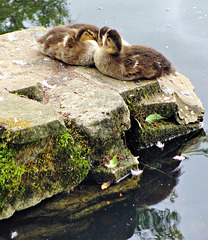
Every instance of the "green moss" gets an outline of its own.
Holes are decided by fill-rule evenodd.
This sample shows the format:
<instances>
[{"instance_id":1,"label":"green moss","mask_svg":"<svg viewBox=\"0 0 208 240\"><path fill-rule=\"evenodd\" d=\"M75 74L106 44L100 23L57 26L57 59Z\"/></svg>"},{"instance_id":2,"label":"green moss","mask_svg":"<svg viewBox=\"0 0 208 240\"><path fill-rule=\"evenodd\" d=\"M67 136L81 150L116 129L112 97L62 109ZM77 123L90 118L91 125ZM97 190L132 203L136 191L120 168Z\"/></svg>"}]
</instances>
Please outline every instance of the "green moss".
<instances>
[{"instance_id":1,"label":"green moss","mask_svg":"<svg viewBox=\"0 0 208 240\"><path fill-rule=\"evenodd\" d=\"M130 111L132 117L133 117L137 120L142 124L144 122L145 118L149 116L151 114L158 114L166 118L171 118L174 120L176 114L178 110L178 108L175 102L167 102L163 101L163 94L160 88L158 81L151 81L151 82L143 86L134 89L123 93L122 96L127 104Z\"/></svg>"},{"instance_id":2,"label":"green moss","mask_svg":"<svg viewBox=\"0 0 208 240\"><path fill-rule=\"evenodd\" d=\"M5 204L7 200L7 199L11 199L13 196L13 192L17 192L19 190L21 182L21 178L24 173L25 170L14 161L14 157L16 152L15 150L10 148L10 144L8 143L2 143L1 141L0 146L0 208L2 208Z\"/></svg>"},{"instance_id":3,"label":"green moss","mask_svg":"<svg viewBox=\"0 0 208 240\"><path fill-rule=\"evenodd\" d=\"M196 130L200 127L199 126L198 124L190 124L185 126L183 125L179 125L169 122L161 121L156 123L156 125L152 124L147 124L143 123L142 125L142 129L138 126L133 129L132 130L132 131L128 133L127 138L131 137L131 139L133 139L131 143L132 144L131 148L134 149L146 148L152 144L157 143L157 141L165 142L166 141L174 136L175 137L187 134L192 131ZM130 136L128 136L128 134L130 134Z\"/></svg>"},{"instance_id":4,"label":"green moss","mask_svg":"<svg viewBox=\"0 0 208 240\"><path fill-rule=\"evenodd\" d=\"M22 200L31 197L34 193L38 194L47 191L54 191L58 189L65 189L69 190L72 186L76 185L84 179L90 168L90 164L89 157L92 151L89 146L87 141L81 133L76 128L75 123L67 122L67 131L57 136L52 136L46 139L41 139L40 141L26 144L15 144L12 138L5 138L0 140L0 213L4 210L6 203L14 204L18 200Z\"/></svg>"},{"instance_id":5,"label":"green moss","mask_svg":"<svg viewBox=\"0 0 208 240\"><path fill-rule=\"evenodd\" d=\"M132 111L136 112L135 106L137 106L139 102L143 99L150 99L152 95L157 93L161 93L160 85L159 85L158 81L151 81L150 83L145 85L141 87L136 88L132 90L122 93L122 96L124 100L128 106L130 111L132 112Z\"/></svg>"},{"instance_id":6,"label":"green moss","mask_svg":"<svg viewBox=\"0 0 208 240\"><path fill-rule=\"evenodd\" d=\"M144 122L145 118L152 114L158 114L166 118L173 118L174 120L177 110L177 105L174 103L157 103L148 105L143 104L135 106L134 112L132 112L132 116L133 116L138 120L141 122Z\"/></svg>"},{"instance_id":7,"label":"green moss","mask_svg":"<svg viewBox=\"0 0 208 240\"><path fill-rule=\"evenodd\" d=\"M31 99L41 102L43 101L43 91L42 87L40 83L38 83L34 86L32 86L25 88L15 91L11 92L15 95L18 96L18 95L22 95L28 97L30 99Z\"/></svg>"}]
</instances>

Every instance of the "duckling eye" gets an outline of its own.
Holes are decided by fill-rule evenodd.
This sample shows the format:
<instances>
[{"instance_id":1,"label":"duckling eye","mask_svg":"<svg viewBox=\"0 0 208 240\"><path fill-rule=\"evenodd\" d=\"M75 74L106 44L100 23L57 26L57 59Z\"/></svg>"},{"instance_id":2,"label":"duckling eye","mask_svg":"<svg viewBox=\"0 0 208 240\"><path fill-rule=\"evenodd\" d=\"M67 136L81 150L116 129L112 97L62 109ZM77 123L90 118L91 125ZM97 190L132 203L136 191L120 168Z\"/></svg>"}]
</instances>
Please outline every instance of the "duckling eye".
<instances>
[{"instance_id":1,"label":"duckling eye","mask_svg":"<svg viewBox=\"0 0 208 240\"><path fill-rule=\"evenodd\" d=\"M112 40L109 36L107 39L108 42L111 42Z\"/></svg>"}]
</instances>

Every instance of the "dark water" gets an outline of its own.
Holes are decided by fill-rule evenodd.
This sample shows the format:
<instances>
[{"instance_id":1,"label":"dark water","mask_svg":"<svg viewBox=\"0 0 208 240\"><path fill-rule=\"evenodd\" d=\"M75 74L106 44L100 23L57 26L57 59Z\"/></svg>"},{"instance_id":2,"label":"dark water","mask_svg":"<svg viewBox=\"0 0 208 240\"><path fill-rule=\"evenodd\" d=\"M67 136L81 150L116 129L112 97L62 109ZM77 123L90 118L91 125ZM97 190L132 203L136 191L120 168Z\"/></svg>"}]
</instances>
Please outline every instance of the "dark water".
<instances>
[{"instance_id":1,"label":"dark water","mask_svg":"<svg viewBox=\"0 0 208 240\"><path fill-rule=\"evenodd\" d=\"M0 0L0 13L1 33L18 29L31 27L36 25L53 26L59 23L66 23L70 21L74 23L85 22L96 24L100 26L108 25L119 30L127 42L149 45L160 51L172 61L180 72L188 77L195 87L195 91L203 103L206 113L208 111L208 0L176 0L172 1L162 0L127 0L104 0L73 0L69 3L65 1L54 1L50 0L40 1L4 1ZM109 209L100 211L88 219L88 227L82 231L82 235L72 234L69 229L76 228L74 223L69 223L61 217L61 213L57 221L62 225L63 233L46 234L41 238L33 238L35 239L129 239L133 240L140 239L167 239L208 240L208 136L202 136L193 141L188 147L183 148L183 156L189 157L177 166L161 166L160 172L147 170L141 184L143 190L135 202L130 199L126 202ZM26 228L28 232L35 228L38 223L34 220L34 225L30 223L31 227L27 228L27 224L24 225L24 212L19 216L0 226L0 237L9 230ZM204 123L204 130L208 133L208 118L205 114ZM47 225L50 219L44 220L42 224L51 231L50 227L51 223ZM168 183L171 188L167 189ZM147 183L155 182L153 185ZM177 144L173 142L172 146ZM147 188L151 190L146 192ZM142 208L143 204L147 206Z\"/></svg>"}]
</instances>

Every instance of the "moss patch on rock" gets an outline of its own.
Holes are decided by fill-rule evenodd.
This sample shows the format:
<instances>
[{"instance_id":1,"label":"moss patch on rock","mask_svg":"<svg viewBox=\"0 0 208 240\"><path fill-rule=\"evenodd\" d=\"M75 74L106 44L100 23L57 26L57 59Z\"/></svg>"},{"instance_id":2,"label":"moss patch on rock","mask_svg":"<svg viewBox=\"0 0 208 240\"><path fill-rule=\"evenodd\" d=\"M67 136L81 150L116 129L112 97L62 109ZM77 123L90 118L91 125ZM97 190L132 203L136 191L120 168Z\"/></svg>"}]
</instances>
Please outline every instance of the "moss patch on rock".
<instances>
[{"instance_id":1,"label":"moss patch on rock","mask_svg":"<svg viewBox=\"0 0 208 240\"><path fill-rule=\"evenodd\" d=\"M91 169L88 176L89 178L94 180L98 183L101 183L109 181L111 182L115 182L119 181L129 174L130 174L132 168L133 169L137 169L138 167L138 163L135 159L133 155L131 154L130 150L126 148L126 146L122 140L120 140L116 142L118 143L114 143L113 148L106 153L101 159L98 158L99 161L95 162L94 161L94 165ZM108 168L107 166L114 157L117 159L117 164L116 166L112 168Z\"/></svg>"},{"instance_id":2,"label":"moss patch on rock","mask_svg":"<svg viewBox=\"0 0 208 240\"><path fill-rule=\"evenodd\" d=\"M43 91L42 87L40 83L37 83L36 85L25 88L19 89L12 91L10 92L12 93L25 96L29 98L30 99L37 100L35 101L42 102L43 100Z\"/></svg>"},{"instance_id":3,"label":"moss patch on rock","mask_svg":"<svg viewBox=\"0 0 208 240\"><path fill-rule=\"evenodd\" d=\"M68 190L72 187L80 183L85 177L87 175L90 168L90 162L89 157L92 152L85 137L78 131L74 123L68 121L67 126L67 131L59 135L46 138L36 142L25 144L15 144L12 138L10 138L8 133L7 138L0 139L0 212L2 213L7 210L7 205L15 206L18 201L24 201L38 194L46 192L61 190Z\"/></svg>"},{"instance_id":4,"label":"moss patch on rock","mask_svg":"<svg viewBox=\"0 0 208 240\"><path fill-rule=\"evenodd\" d=\"M165 142L173 138L180 137L178 136L186 135L190 133L200 129L201 127L199 123L184 125L175 124L175 123L167 121L162 121L164 120L153 122L153 124L150 124L143 122L141 124L133 118L132 119L132 128L128 131L125 134L125 139L130 150L131 150L132 154L137 155L139 150L142 149L149 147L157 143L158 141Z\"/></svg>"},{"instance_id":5,"label":"moss patch on rock","mask_svg":"<svg viewBox=\"0 0 208 240\"><path fill-rule=\"evenodd\" d=\"M161 90L158 82L157 81L153 81L141 87L135 88L134 89L123 92L121 95L126 103L128 107L132 114L132 111L136 112L136 107L142 99L149 99L151 98L153 94L160 93L161 93Z\"/></svg>"}]
</instances>

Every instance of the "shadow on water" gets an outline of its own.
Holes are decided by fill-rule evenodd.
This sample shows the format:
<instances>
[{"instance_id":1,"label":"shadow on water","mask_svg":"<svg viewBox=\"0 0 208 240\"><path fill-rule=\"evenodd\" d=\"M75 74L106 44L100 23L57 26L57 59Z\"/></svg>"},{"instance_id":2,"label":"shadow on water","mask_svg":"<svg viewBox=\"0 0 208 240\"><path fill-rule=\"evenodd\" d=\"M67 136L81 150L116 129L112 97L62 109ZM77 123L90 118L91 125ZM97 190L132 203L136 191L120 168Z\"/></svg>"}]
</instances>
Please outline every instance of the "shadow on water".
<instances>
[{"instance_id":1,"label":"shadow on water","mask_svg":"<svg viewBox=\"0 0 208 240\"><path fill-rule=\"evenodd\" d=\"M69 9L69 3L64 0L41 0L29 1L25 0L21 1L15 0L6 1L4 0L0 0L0 34L17 30L28 28L34 26L40 26L51 27L60 24L65 24L70 22Z\"/></svg>"},{"instance_id":2,"label":"shadow on water","mask_svg":"<svg viewBox=\"0 0 208 240\"><path fill-rule=\"evenodd\" d=\"M0 221L0 240L8 239L12 232L18 232L18 239L38 239L63 240L68 239L72 240L79 239L101 240L114 239L130 239L135 236L139 239L183 239L183 236L179 229L180 218L180 214L169 209L161 210L146 208L167 198L173 203L177 197L174 188L177 184L182 173L180 165L181 161L173 160L173 156L180 154L193 142L187 140L193 138L193 134L185 138L181 138L171 142L165 145L167 151L155 148L149 149L149 156L143 149L143 156L140 160L140 168L145 169L140 179L129 178L118 184L110 187L106 190L102 191L99 185L95 185L91 183L84 183L80 185L78 189L70 193L63 193L43 202L35 207L17 213L9 219ZM202 130L201 134L204 134Z\"/></svg>"}]
</instances>

